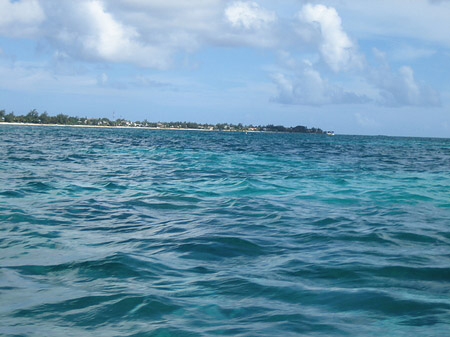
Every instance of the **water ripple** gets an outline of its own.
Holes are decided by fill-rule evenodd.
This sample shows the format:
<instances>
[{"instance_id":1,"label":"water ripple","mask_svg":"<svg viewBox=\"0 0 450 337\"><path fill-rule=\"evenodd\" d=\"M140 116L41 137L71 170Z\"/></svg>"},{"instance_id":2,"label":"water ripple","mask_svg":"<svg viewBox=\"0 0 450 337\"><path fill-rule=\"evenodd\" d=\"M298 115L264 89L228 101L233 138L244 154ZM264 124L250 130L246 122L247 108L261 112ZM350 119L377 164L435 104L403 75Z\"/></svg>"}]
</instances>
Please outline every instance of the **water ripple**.
<instances>
[{"instance_id":1,"label":"water ripple","mask_svg":"<svg viewBox=\"0 0 450 337\"><path fill-rule=\"evenodd\" d=\"M410 138L241 133L14 126L0 126L0 307L0 335L11 336L300 336L406 336L446 336L450 328L450 193L450 140Z\"/></svg>"}]
</instances>

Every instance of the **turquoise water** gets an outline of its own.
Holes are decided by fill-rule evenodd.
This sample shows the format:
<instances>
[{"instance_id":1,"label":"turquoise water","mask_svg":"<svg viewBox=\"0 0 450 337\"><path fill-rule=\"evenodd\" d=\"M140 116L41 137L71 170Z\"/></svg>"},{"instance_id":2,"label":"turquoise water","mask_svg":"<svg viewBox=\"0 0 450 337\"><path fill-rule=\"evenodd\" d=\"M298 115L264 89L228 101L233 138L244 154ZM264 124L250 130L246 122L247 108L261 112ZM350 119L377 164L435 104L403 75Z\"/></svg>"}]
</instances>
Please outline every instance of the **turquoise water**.
<instances>
[{"instance_id":1,"label":"turquoise water","mask_svg":"<svg viewBox=\"0 0 450 337\"><path fill-rule=\"evenodd\" d=\"M450 322L450 139L438 139L245 133L15 126L0 125L0 335L5 336L345 336L449 336Z\"/></svg>"}]
</instances>

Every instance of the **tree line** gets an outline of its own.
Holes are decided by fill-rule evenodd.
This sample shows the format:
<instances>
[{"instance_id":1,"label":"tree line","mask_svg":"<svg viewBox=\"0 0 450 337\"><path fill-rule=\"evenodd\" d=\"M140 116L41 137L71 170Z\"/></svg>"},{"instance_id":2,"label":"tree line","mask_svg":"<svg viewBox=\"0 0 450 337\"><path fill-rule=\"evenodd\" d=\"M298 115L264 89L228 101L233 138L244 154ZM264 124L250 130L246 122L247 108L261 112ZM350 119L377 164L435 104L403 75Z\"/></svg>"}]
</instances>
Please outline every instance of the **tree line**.
<instances>
[{"instance_id":1,"label":"tree line","mask_svg":"<svg viewBox=\"0 0 450 337\"><path fill-rule=\"evenodd\" d=\"M47 112L39 113L35 108L24 115L16 115L12 112L8 113L4 110L0 110L0 122L13 123L47 124L64 125L109 126L149 127L167 129L189 129L208 130L231 131L254 131L277 132L300 133L306 133L319 134L330 133L318 128L309 128L305 126L286 127L281 125L244 125L241 123L236 124L228 123L219 123L215 124L188 122L148 122L147 120L132 122L124 119L110 120L107 118L98 118L76 117L70 116L63 114L58 114L54 116L50 116Z\"/></svg>"}]
</instances>

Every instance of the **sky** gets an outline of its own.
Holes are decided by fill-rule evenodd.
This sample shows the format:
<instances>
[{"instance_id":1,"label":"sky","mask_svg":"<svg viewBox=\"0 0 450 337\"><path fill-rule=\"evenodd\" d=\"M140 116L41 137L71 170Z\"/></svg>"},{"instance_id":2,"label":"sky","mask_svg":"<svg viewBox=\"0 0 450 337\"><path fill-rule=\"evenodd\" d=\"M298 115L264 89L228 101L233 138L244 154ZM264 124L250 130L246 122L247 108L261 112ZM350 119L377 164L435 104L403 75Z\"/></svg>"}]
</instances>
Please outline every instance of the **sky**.
<instances>
[{"instance_id":1,"label":"sky","mask_svg":"<svg viewBox=\"0 0 450 337\"><path fill-rule=\"evenodd\" d=\"M450 137L450 0L325 0L321 1L279 0L230 1L220 0L0 0L0 108L22 115L33 109L53 115L60 113L83 117L101 117L156 121L189 121L207 123L280 124L287 126L303 125L348 134Z\"/></svg>"}]
</instances>

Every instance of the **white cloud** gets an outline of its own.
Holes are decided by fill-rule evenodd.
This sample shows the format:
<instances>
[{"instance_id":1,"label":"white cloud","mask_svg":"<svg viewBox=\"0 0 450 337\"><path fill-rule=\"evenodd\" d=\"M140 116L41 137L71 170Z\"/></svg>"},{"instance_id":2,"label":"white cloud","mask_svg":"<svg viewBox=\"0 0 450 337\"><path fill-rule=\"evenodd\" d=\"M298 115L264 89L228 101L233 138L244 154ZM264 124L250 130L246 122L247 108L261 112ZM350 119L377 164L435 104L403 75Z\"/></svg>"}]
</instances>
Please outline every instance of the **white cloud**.
<instances>
[{"instance_id":1,"label":"white cloud","mask_svg":"<svg viewBox=\"0 0 450 337\"><path fill-rule=\"evenodd\" d=\"M35 35L39 26L45 19L45 15L40 5L38 0L26 0L11 2L8 0L0 0L0 35L3 35L15 37L26 37Z\"/></svg>"},{"instance_id":2,"label":"white cloud","mask_svg":"<svg viewBox=\"0 0 450 337\"><path fill-rule=\"evenodd\" d=\"M139 33L133 26L122 23L111 13L107 11L102 1L97 0L83 1L75 3L62 3L55 8L50 0L45 7L50 18L42 28L43 37L61 51L73 57L86 60L130 63L144 67L163 68L167 67L170 61L170 52L166 49L144 43ZM69 14L63 18L60 17L61 11L65 11Z\"/></svg>"},{"instance_id":3,"label":"white cloud","mask_svg":"<svg viewBox=\"0 0 450 337\"><path fill-rule=\"evenodd\" d=\"M113 1L109 0L104 2L106 9L120 19L123 23L133 27L140 35L140 40L149 45L171 50L185 50L190 51L194 50L203 44L215 39L220 32L223 16L224 5L222 0L192 0L188 1L178 0L119 0Z\"/></svg>"},{"instance_id":4,"label":"white cloud","mask_svg":"<svg viewBox=\"0 0 450 337\"><path fill-rule=\"evenodd\" d=\"M227 7L225 11L225 16L227 20L234 28L255 29L260 29L276 21L276 17L275 13L266 10L260 7L257 3L253 2L246 2L238 1L234 2Z\"/></svg>"},{"instance_id":5,"label":"white cloud","mask_svg":"<svg viewBox=\"0 0 450 337\"><path fill-rule=\"evenodd\" d=\"M396 71L392 71L386 60L385 54L377 50L374 50L376 56L380 62L380 66L370 69L368 79L379 91L379 97L378 102L383 105L396 107L397 106L439 106L441 103L439 93L428 85L418 82L415 78L413 69L408 66L402 66Z\"/></svg>"},{"instance_id":6,"label":"white cloud","mask_svg":"<svg viewBox=\"0 0 450 337\"><path fill-rule=\"evenodd\" d=\"M413 70L407 66L402 66L397 72L380 74L376 77L375 82L380 90L381 99L381 103L390 106L404 106L408 105L413 106L440 106L440 98L439 93L429 86L416 81Z\"/></svg>"},{"instance_id":7,"label":"white cloud","mask_svg":"<svg viewBox=\"0 0 450 337\"><path fill-rule=\"evenodd\" d=\"M274 101L285 104L310 105L315 105L317 106L331 104L355 104L368 102L369 100L366 96L352 92L346 90L339 85L330 83L327 79L322 78L321 74L315 70L310 62L305 61L302 67L295 72L278 72L273 75L273 79L278 89L278 96L274 98Z\"/></svg>"},{"instance_id":8,"label":"white cloud","mask_svg":"<svg viewBox=\"0 0 450 337\"><path fill-rule=\"evenodd\" d=\"M0 0L0 13L9 13L0 17L0 35L11 37L31 37L40 42L47 42L59 52L77 60L122 63L127 63L144 67L162 69L169 68L179 52L192 52L203 46L232 46L241 45L267 48L276 46L277 39L271 25L276 22L276 15L253 2L216 0L192 0L188 1L176 0L84 0L72 1L50 0L24 0L13 2L9 0Z\"/></svg>"},{"instance_id":9,"label":"white cloud","mask_svg":"<svg viewBox=\"0 0 450 337\"><path fill-rule=\"evenodd\" d=\"M302 22L313 25L320 30L321 39L319 48L323 58L333 71L337 72L343 70L348 70L349 68L361 66L361 59L357 52L354 44L343 29L341 19L335 8L329 7L322 5L317 5L305 4L297 16Z\"/></svg>"}]
</instances>

